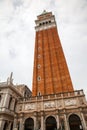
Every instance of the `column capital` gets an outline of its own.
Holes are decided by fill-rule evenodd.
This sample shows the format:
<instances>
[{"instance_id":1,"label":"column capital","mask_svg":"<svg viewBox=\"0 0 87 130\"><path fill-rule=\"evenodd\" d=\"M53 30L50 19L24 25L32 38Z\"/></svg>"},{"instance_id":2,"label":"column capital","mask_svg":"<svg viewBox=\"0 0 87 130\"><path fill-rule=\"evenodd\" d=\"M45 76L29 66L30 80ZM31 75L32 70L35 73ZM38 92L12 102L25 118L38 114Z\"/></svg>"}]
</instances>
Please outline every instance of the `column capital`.
<instances>
[{"instance_id":1,"label":"column capital","mask_svg":"<svg viewBox=\"0 0 87 130\"><path fill-rule=\"evenodd\" d=\"M18 114L17 116L17 113L15 113L14 118L17 118Z\"/></svg>"},{"instance_id":2,"label":"column capital","mask_svg":"<svg viewBox=\"0 0 87 130\"><path fill-rule=\"evenodd\" d=\"M41 111L41 116L44 116L45 115L44 111Z\"/></svg>"},{"instance_id":3,"label":"column capital","mask_svg":"<svg viewBox=\"0 0 87 130\"><path fill-rule=\"evenodd\" d=\"M34 113L35 118L36 116L37 118L37 114L38 114L36 110Z\"/></svg>"},{"instance_id":4,"label":"column capital","mask_svg":"<svg viewBox=\"0 0 87 130\"><path fill-rule=\"evenodd\" d=\"M25 113L20 113L20 117L23 118L24 114Z\"/></svg>"},{"instance_id":5,"label":"column capital","mask_svg":"<svg viewBox=\"0 0 87 130\"><path fill-rule=\"evenodd\" d=\"M56 108L55 113L57 116L59 112L58 113L58 109L57 110Z\"/></svg>"}]
</instances>

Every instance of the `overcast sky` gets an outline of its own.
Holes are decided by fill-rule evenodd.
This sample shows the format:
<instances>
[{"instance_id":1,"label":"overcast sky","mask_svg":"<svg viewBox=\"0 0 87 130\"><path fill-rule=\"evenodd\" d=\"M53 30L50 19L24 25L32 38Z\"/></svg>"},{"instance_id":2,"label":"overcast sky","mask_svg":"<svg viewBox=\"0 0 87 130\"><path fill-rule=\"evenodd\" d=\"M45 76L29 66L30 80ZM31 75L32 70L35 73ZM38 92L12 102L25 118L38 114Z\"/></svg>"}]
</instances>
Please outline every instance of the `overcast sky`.
<instances>
[{"instance_id":1,"label":"overcast sky","mask_svg":"<svg viewBox=\"0 0 87 130\"><path fill-rule=\"evenodd\" d=\"M44 9L48 11L52 11L56 18L57 26L61 42L67 62L69 69L71 77L75 90L80 89L84 89L86 96L87 94L87 0L0 0L0 82L2 82L6 81L12 71L13 73L14 84L26 84L31 90L32 86L32 82L33 64L34 55L35 33L35 28L34 30L35 25L34 21L36 20L37 15L41 14L42 13Z\"/></svg>"}]
</instances>

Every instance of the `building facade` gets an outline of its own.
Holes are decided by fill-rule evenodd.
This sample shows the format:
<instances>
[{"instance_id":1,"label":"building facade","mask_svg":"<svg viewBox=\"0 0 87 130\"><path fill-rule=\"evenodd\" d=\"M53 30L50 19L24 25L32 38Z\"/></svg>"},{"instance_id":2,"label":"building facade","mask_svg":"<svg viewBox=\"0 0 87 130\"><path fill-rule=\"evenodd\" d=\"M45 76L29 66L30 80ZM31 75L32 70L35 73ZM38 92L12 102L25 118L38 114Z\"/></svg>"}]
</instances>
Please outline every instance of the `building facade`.
<instances>
[{"instance_id":1,"label":"building facade","mask_svg":"<svg viewBox=\"0 0 87 130\"><path fill-rule=\"evenodd\" d=\"M32 93L26 85L14 85L12 81L12 75L8 78L7 82L3 83L0 84L0 130L74 130L87 130L87 103L83 90L74 90L67 65L66 61L61 44L58 34L57 29L56 21L55 20L55 16L51 13L53 12L48 12L44 11L41 15L37 16L37 20L35 21L36 25L35 28L36 32L35 43L34 67L33 71Z\"/></svg>"}]
</instances>

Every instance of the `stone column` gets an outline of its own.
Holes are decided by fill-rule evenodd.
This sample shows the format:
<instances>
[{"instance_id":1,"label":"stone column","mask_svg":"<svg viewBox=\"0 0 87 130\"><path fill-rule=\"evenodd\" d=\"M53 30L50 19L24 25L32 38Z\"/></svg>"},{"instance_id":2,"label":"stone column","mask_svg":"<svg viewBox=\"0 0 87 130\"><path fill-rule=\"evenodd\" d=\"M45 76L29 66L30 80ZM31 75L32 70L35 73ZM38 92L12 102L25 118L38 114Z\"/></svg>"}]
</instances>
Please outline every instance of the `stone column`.
<instances>
[{"instance_id":1,"label":"stone column","mask_svg":"<svg viewBox=\"0 0 87 130\"><path fill-rule=\"evenodd\" d=\"M67 119L66 114L64 114L64 124L65 130L69 130L69 127Z\"/></svg>"},{"instance_id":2,"label":"stone column","mask_svg":"<svg viewBox=\"0 0 87 130\"><path fill-rule=\"evenodd\" d=\"M56 109L55 111L56 117L57 129L59 129L59 121L58 110ZM57 104L57 102L55 103ZM56 106L57 109L57 105Z\"/></svg>"},{"instance_id":3,"label":"stone column","mask_svg":"<svg viewBox=\"0 0 87 130\"><path fill-rule=\"evenodd\" d=\"M1 120L0 123L0 130L3 130L4 128L5 121L3 120Z\"/></svg>"},{"instance_id":4,"label":"stone column","mask_svg":"<svg viewBox=\"0 0 87 130\"><path fill-rule=\"evenodd\" d=\"M9 122L8 130L12 129L11 128L11 122Z\"/></svg>"},{"instance_id":5,"label":"stone column","mask_svg":"<svg viewBox=\"0 0 87 130\"><path fill-rule=\"evenodd\" d=\"M12 98L11 107L10 105L10 110L14 111L15 100L16 99Z\"/></svg>"},{"instance_id":6,"label":"stone column","mask_svg":"<svg viewBox=\"0 0 87 130\"><path fill-rule=\"evenodd\" d=\"M37 112L34 112L34 130L35 130L39 129L37 127Z\"/></svg>"},{"instance_id":7,"label":"stone column","mask_svg":"<svg viewBox=\"0 0 87 130\"><path fill-rule=\"evenodd\" d=\"M24 125L23 118L23 114L21 114L20 121L20 123L19 130L24 130Z\"/></svg>"},{"instance_id":8,"label":"stone column","mask_svg":"<svg viewBox=\"0 0 87 130\"><path fill-rule=\"evenodd\" d=\"M56 119L57 125L57 129L59 129L59 119L58 114L57 112Z\"/></svg>"},{"instance_id":9,"label":"stone column","mask_svg":"<svg viewBox=\"0 0 87 130\"><path fill-rule=\"evenodd\" d=\"M10 97L11 96L7 93L3 96L5 96L3 103L3 107L8 108Z\"/></svg>"},{"instance_id":10,"label":"stone column","mask_svg":"<svg viewBox=\"0 0 87 130\"><path fill-rule=\"evenodd\" d=\"M41 115L41 130L45 130L45 126L44 117L44 112L42 110Z\"/></svg>"},{"instance_id":11,"label":"stone column","mask_svg":"<svg viewBox=\"0 0 87 130\"><path fill-rule=\"evenodd\" d=\"M14 118L13 129L13 130L17 130L17 115L15 115Z\"/></svg>"},{"instance_id":12,"label":"stone column","mask_svg":"<svg viewBox=\"0 0 87 130\"><path fill-rule=\"evenodd\" d=\"M86 123L82 112L81 113L82 120L81 121L83 129L83 130L87 130Z\"/></svg>"},{"instance_id":13,"label":"stone column","mask_svg":"<svg viewBox=\"0 0 87 130\"><path fill-rule=\"evenodd\" d=\"M5 96L3 95L1 96L0 107L0 112L3 106Z\"/></svg>"}]
</instances>

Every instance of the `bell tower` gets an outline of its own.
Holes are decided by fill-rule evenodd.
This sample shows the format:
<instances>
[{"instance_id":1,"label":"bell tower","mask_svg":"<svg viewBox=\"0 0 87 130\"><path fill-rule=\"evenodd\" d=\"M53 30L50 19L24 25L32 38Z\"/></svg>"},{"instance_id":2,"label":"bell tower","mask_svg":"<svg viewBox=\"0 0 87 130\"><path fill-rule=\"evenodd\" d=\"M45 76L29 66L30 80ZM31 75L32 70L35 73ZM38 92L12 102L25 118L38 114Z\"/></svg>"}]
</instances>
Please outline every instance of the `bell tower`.
<instances>
[{"instance_id":1,"label":"bell tower","mask_svg":"<svg viewBox=\"0 0 87 130\"><path fill-rule=\"evenodd\" d=\"M61 44L57 30L57 24L56 26L55 16L51 13L53 12L48 12L44 11L41 15L37 16L37 20L35 22L36 24L35 28L36 32L35 45L34 62L33 75L33 81L32 92L32 96L44 95L53 94L59 93L68 92L74 91L72 83L68 69L66 61Z\"/></svg>"}]
</instances>

